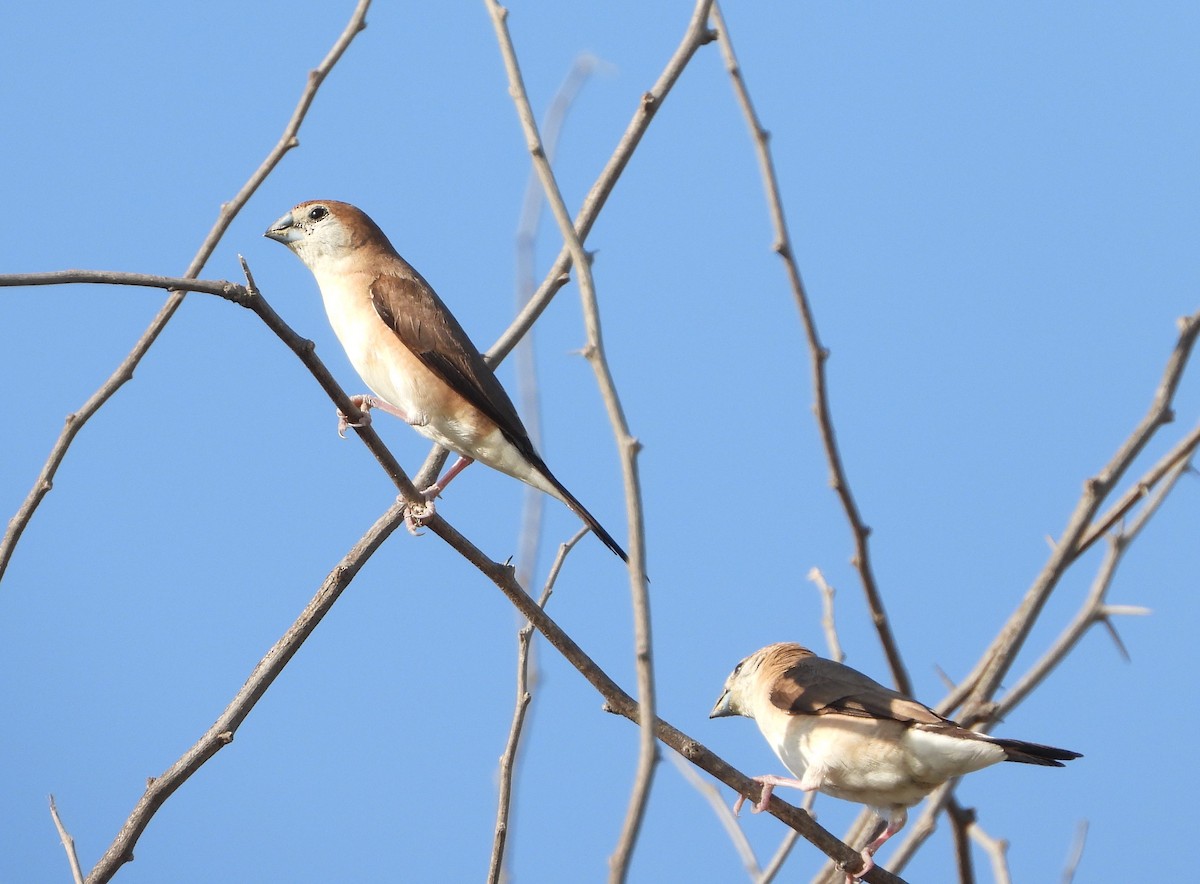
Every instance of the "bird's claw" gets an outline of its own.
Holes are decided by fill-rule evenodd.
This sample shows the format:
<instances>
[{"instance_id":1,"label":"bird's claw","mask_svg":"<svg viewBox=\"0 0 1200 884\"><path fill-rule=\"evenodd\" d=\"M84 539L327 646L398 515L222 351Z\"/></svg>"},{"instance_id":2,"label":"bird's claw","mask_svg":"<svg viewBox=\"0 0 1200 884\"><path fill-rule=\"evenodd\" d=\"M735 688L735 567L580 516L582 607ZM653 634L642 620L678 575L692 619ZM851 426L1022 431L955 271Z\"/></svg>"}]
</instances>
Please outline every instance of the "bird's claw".
<instances>
[{"instance_id":1,"label":"bird's claw","mask_svg":"<svg viewBox=\"0 0 1200 884\"><path fill-rule=\"evenodd\" d=\"M369 426L372 421L370 410L378 403L371 396L363 394L357 394L349 397L353 405L361 411L361 420L352 423L346 414L339 410L337 411L338 419L338 436L345 439L345 433L348 428L360 428Z\"/></svg>"}]
</instances>

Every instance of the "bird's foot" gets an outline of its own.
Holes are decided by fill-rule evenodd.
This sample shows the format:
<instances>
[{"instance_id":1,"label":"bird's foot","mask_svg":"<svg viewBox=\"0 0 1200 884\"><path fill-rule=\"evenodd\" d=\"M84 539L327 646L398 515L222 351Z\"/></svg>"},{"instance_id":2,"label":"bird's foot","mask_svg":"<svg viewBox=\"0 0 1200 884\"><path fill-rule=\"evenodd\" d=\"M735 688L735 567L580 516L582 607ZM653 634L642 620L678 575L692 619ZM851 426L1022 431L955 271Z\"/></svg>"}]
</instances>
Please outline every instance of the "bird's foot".
<instances>
[{"instance_id":1,"label":"bird's foot","mask_svg":"<svg viewBox=\"0 0 1200 884\"><path fill-rule=\"evenodd\" d=\"M846 880L847 884L857 884L869 871L875 867L875 862L873 858L873 852L869 847L863 849L860 855L863 861L863 865L860 871L856 873L846 872Z\"/></svg>"},{"instance_id":2,"label":"bird's foot","mask_svg":"<svg viewBox=\"0 0 1200 884\"><path fill-rule=\"evenodd\" d=\"M338 435L344 439L347 428L359 428L369 426L372 420L370 410L380 404L375 398L365 394L358 394L349 397L353 405L361 411L361 420L357 422L351 422L346 414L338 410Z\"/></svg>"},{"instance_id":3,"label":"bird's foot","mask_svg":"<svg viewBox=\"0 0 1200 884\"><path fill-rule=\"evenodd\" d=\"M752 813L760 813L766 810L775 786L786 786L804 789L808 792L813 788L805 785L799 780L771 775L751 777L762 786L759 800L752 805ZM733 807L733 812L736 817L747 798L744 794L739 796Z\"/></svg>"},{"instance_id":4,"label":"bird's foot","mask_svg":"<svg viewBox=\"0 0 1200 884\"><path fill-rule=\"evenodd\" d=\"M437 512L432 497L426 496L422 503L409 503L405 514L404 523L409 533L415 536L421 536L420 528Z\"/></svg>"}]
</instances>

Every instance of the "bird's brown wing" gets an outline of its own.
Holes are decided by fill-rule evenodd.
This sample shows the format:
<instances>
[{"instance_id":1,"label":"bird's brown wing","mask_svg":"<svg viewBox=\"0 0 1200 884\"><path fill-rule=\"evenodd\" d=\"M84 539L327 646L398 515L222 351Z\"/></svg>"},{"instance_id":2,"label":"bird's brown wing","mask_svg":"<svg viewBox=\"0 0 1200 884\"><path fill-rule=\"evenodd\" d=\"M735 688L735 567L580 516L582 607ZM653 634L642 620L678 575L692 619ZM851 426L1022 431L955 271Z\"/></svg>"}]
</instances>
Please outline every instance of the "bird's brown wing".
<instances>
[{"instance_id":1,"label":"bird's brown wing","mask_svg":"<svg viewBox=\"0 0 1200 884\"><path fill-rule=\"evenodd\" d=\"M862 673L837 662L814 656L810 656L795 662L777 676L772 685L770 700L773 705L791 714L814 715L837 713L859 717L879 718L913 723L940 724L948 721L923 705L885 687Z\"/></svg>"},{"instance_id":2,"label":"bird's brown wing","mask_svg":"<svg viewBox=\"0 0 1200 884\"><path fill-rule=\"evenodd\" d=\"M378 276L369 288L373 305L378 314L413 354L436 375L496 424L506 438L532 463L544 467L510 398L484 359L460 325L426 281L414 270L407 268L412 275L389 274Z\"/></svg>"}]
</instances>

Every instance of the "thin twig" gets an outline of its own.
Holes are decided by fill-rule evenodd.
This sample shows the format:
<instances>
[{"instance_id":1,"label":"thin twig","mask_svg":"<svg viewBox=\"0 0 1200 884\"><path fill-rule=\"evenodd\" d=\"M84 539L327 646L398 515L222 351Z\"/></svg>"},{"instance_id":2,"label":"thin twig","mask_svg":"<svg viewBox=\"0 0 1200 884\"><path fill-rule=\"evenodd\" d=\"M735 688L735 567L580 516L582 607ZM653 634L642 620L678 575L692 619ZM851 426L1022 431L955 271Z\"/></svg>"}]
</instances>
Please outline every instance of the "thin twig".
<instances>
[{"instance_id":1,"label":"thin twig","mask_svg":"<svg viewBox=\"0 0 1200 884\"><path fill-rule=\"evenodd\" d=\"M49 797L49 807L52 818L67 856L71 870L74 884L84 884L84 880L77 854L74 840L67 830L61 819L56 806L54 797L51 793Z\"/></svg>"},{"instance_id":2,"label":"thin twig","mask_svg":"<svg viewBox=\"0 0 1200 884\"><path fill-rule=\"evenodd\" d=\"M844 661L845 657L838 635L835 622L835 589L828 584L819 568L813 566L807 575L809 580L816 584L822 598L822 613L821 624L825 636L829 658L839 662Z\"/></svg>"},{"instance_id":3,"label":"thin twig","mask_svg":"<svg viewBox=\"0 0 1200 884\"><path fill-rule=\"evenodd\" d=\"M75 437L85 423L132 377L137 365L182 303L185 296L182 287L176 286L171 295L131 350L112 374L77 411L67 416L65 427L56 441L31 490L10 522L0 544L0 580L2 580L16 545L40 503L51 489L58 469ZM347 25L321 63L308 74L308 82L295 109L278 142L234 197L222 206L215 222L184 274L187 279L197 277L236 215L287 152L298 145L297 133L321 84L358 32L367 26L364 19L371 0L359 0Z\"/></svg>"},{"instance_id":4,"label":"thin twig","mask_svg":"<svg viewBox=\"0 0 1200 884\"><path fill-rule=\"evenodd\" d=\"M1156 487L1137 516L1125 530L1110 535L1109 547L1088 593L1075 617L1051 646L1020 680L1005 695L996 707L996 718L1002 718L1042 683L1049 674L1076 646L1089 629L1098 624L1111 622L1111 617L1119 615L1147 615L1150 609L1133 606L1112 606L1105 602L1117 569L1127 549L1156 513L1182 476L1190 470L1190 461L1185 460L1175 466L1160 486Z\"/></svg>"},{"instance_id":5,"label":"thin twig","mask_svg":"<svg viewBox=\"0 0 1200 884\"><path fill-rule=\"evenodd\" d=\"M610 860L610 882L624 882L648 802L658 758L658 746L653 730L656 703L654 686L650 610L645 575L645 547L643 510L637 460L640 444L630 431L604 350L599 311L590 264L547 157L520 70L514 46L507 25L507 10L495 0L485 0L495 29L508 78L510 95L513 99L531 157L549 205L570 252L577 273L587 334L586 353L597 379L618 446L624 482L626 506L630 537L629 566L635 638L635 655L642 734L637 769L623 829Z\"/></svg>"},{"instance_id":6,"label":"thin twig","mask_svg":"<svg viewBox=\"0 0 1200 884\"><path fill-rule=\"evenodd\" d=\"M531 683L529 672L533 627L527 620L518 631L517 675L516 682L516 703L509 733L499 767L498 805L488 877L489 884L498 884L503 872L511 808L514 777L525 719L532 700ZM585 525L572 538L561 544L537 605L544 610L568 552L589 532Z\"/></svg>"},{"instance_id":7,"label":"thin twig","mask_svg":"<svg viewBox=\"0 0 1200 884\"><path fill-rule=\"evenodd\" d=\"M971 809L963 808L955 799L948 802L947 813L951 823L951 832L958 875L959 884L975 884L975 875L970 850L970 841L969 830L975 822L975 812Z\"/></svg>"},{"instance_id":8,"label":"thin twig","mask_svg":"<svg viewBox=\"0 0 1200 884\"><path fill-rule=\"evenodd\" d=\"M1076 556L1082 555L1096 541L1128 514L1131 509L1152 490L1155 485L1176 466L1181 462L1190 458L1200 447L1200 427L1199 425L1177 443L1128 490L1125 495L1104 514L1096 519L1077 545Z\"/></svg>"},{"instance_id":9,"label":"thin twig","mask_svg":"<svg viewBox=\"0 0 1200 884\"><path fill-rule=\"evenodd\" d=\"M871 564L868 540L870 530L863 520L851 490L836 438L826 378L826 368L829 352L821 343L811 305L793 251L769 144L769 134L761 124L750 97L719 4L713 2L712 17L722 54L738 100L752 134L776 239L772 248L782 258L806 335L814 395L814 411L830 472L830 482L842 505L853 536L855 550L852 561L859 574L869 610L897 690L907 695L912 695L912 686L889 622Z\"/></svg>"},{"instance_id":10,"label":"thin twig","mask_svg":"<svg viewBox=\"0 0 1200 884\"><path fill-rule=\"evenodd\" d=\"M966 832L988 855L991 863L993 879L998 884L1011 884L1012 880L1007 857L1009 842L1002 838L993 838L980 826L972 810ZM956 809L960 807L955 800L951 806ZM957 811L952 809L952 815Z\"/></svg>"},{"instance_id":11,"label":"thin twig","mask_svg":"<svg viewBox=\"0 0 1200 884\"><path fill-rule=\"evenodd\" d=\"M263 658L217 720L193 746L161 775L150 780L145 791L109 848L87 877L87 884L101 884L110 880L120 867L133 859L134 847L156 812L172 794L206 762L232 741L238 728L364 564L386 539L404 521L405 503L398 500L380 517L329 574L299 617Z\"/></svg>"},{"instance_id":12,"label":"thin twig","mask_svg":"<svg viewBox=\"0 0 1200 884\"><path fill-rule=\"evenodd\" d=\"M1179 320L1179 335L1147 414L1100 472L1085 482L1084 491L1045 565L1014 612L985 652L976 667L937 708L943 715L963 702L962 724L970 726L992 718L992 697L1021 649L1045 603L1067 568L1077 558L1076 553L1100 506L1159 428L1173 420L1172 402L1200 330L1199 312Z\"/></svg>"}]
</instances>

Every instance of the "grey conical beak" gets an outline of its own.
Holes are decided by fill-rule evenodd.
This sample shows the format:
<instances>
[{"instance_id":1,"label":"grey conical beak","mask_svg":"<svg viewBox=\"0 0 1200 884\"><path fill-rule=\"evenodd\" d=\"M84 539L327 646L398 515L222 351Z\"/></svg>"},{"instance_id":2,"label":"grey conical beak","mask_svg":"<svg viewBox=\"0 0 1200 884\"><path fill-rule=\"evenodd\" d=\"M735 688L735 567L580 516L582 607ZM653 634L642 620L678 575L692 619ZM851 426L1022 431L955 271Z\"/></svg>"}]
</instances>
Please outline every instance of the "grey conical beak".
<instances>
[{"instance_id":1,"label":"grey conical beak","mask_svg":"<svg viewBox=\"0 0 1200 884\"><path fill-rule=\"evenodd\" d=\"M297 240L302 236L302 232L294 225L292 212L288 211L268 228L264 236L284 244L288 244Z\"/></svg>"},{"instance_id":2,"label":"grey conical beak","mask_svg":"<svg viewBox=\"0 0 1200 884\"><path fill-rule=\"evenodd\" d=\"M733 710L731 703L731 698L729 690L724 690L710 713L709 718L725 717L731 716L739 714Z\"/></svg>"}]
</instances>

